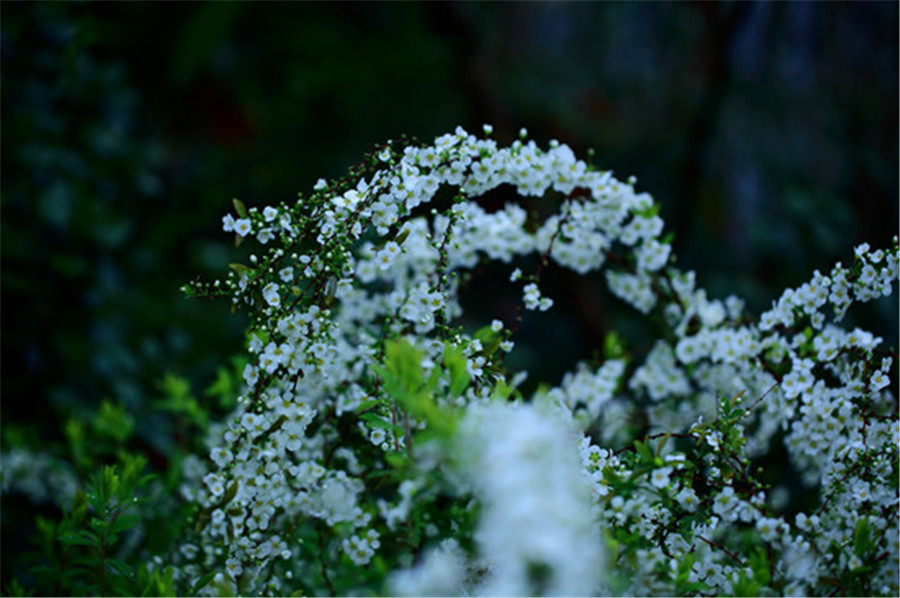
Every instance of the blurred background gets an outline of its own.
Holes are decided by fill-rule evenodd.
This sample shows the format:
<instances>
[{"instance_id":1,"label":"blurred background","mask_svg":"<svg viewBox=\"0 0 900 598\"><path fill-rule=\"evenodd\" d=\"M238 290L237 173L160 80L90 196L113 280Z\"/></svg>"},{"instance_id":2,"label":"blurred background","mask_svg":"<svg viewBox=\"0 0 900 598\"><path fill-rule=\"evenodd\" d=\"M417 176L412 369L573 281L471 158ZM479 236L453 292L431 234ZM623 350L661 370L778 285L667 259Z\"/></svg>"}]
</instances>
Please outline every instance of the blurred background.
<instances>
[{"instance_id":1,"label":"blurred background","mask_svg":"<svg viewBox=\"0 0 900 598\"><path fill-rule=\"evenodd\" d=\"M631 175L659 201L682 269L694 269L713 296L744 295L752 311L764 310L785 286L797 285L837 261L852 262L852 247L863 241L885 247L898 230L898 6L897 2L471 3L3 3L0 27L2 70L2 393L3 442L38 447L64 438L63 422L96 409L104 398L123 404L135 423L133 445L164 457L177 448L152 405L168 372L203 386L241 345L245 320L224 302L186 301L177 290L188 279L220 277L241 254L219 228L234 196L259 207L308 192L318 177L337 177L377 143L407 133L427 142L460 124L473 132L492 122L497 140L508 144L523 125L543 148L552 137L571 145L581 157L594 147L596 164L624 179ZM536 340L555 349L543 360L523 353L521 364L544 367L550 383L596 347L621 318L596 277L583 279L553 271L546 274L559 306L543 324L523 325L520 345ZM897 345L897 302L887 300L860 317ZM475 283L468 301L487 318L504 310Z\"/></svg>"}]
</instances>

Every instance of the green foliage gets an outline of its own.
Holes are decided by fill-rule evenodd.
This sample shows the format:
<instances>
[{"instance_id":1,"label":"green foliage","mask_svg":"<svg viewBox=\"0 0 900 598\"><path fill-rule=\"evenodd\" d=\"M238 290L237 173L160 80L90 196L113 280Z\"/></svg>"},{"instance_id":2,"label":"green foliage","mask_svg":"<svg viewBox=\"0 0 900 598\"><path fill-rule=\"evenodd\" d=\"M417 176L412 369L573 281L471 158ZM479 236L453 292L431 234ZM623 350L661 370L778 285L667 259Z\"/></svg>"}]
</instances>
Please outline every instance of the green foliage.
<instances>
[{"instance_id":1,"label":"green foliage","mask_svg":"<svg viewBox=\"0 0 900 598\"><path fill-rule=\"evenodd\" d=\"M422 366L423 354L403 337L387 340L384 345L385 356L383 366L373 366L381 380L386 394L419 420L427 422L430 434L447 437L451 436L456 424L454 415L449 405L439 406L435 397L435 392L442 377L450 381L451 394L459 395L469 383L468 374L465 370L465 357L448 348L445 352L443 368L435 366L427 378ZM361 416L371 425L388 427L387 422L379 421L369 413L369 417ZM403 434L410 440L410 430L402 427Z\"/></svg>"},{"instance_id":2,"label":"green foliage","mask_svg":"<svg viewBox=\"0 0 900 598\"><path fill-rule=\"evenodd\" d=\"M135 565L126 561L128 550L124 539L135 532L141 520L139 508L139 495L150 479L142 474L147 462L139 457L131 457L121 466L104 466L91 477L84 492L79 492L59 521L38 517L35 542L39 550L32 572L35 576L37 592L49 595L134 595L143 593Z\"/></svg>"},{"instance_id":3,"label":"green foliage","mask_svg":"<svg viewBox=\"0 0 900 598\"><path fill-rule=\"evenodd\" d=\"M97 411L83 419L70 417L64 426L70 452L76 464L83 471L89 470L97 463L110 456L116 456L131 438L134 430L134 420L125 410L124 405L108 400L104 400Z\"/></svg>"},{"instance_id":4,"label":"green foliage","mask_svg":"<svg viewBox=\"0 0 900 598\"><path fill-rule=\"evenodd\" d=\"M182 457L177 453L162 466L150 467L145 455L127 449L134 439L135 421L121 403L108 400L82 420L73 416L65 424L66 452L77 467L81 487L68 503L61 504L60 515L42 514L35 517L30 549L21 556L20 574L6 582L4 592L9 595L125 595L157 596L193 595L211 580L211 575L205 575L189 588L179 584L172 566L165 566L157 559L171 549L174 540L183 536L193 515L191 507L177 498L182 479ZM159 410L170 418L172 431L193 451L202 445L202 438L207 434L211 413L234 406L243 360L236 359L230 368L220 367L216 378L202 393L212 405L201 405L187 380L172 373L167 373L157 385L161 395L155 402ZM221 504L227 504L237 488L232 484Z\"/></svg>"},{"instance_id":5,"label":"green foliage","mask_svg":"<svg viewBox=\"0 0 900 598\"><path fill-rule=\"evenodd\" d=\"M444 364L450 376L450 384L449 391L451 396L455 397L461 395L468 386L470 382L470 377L466 368L466 360L464 355L459 347L448 343L445 348L444 357Z\"/></svg>"}]
</instances>

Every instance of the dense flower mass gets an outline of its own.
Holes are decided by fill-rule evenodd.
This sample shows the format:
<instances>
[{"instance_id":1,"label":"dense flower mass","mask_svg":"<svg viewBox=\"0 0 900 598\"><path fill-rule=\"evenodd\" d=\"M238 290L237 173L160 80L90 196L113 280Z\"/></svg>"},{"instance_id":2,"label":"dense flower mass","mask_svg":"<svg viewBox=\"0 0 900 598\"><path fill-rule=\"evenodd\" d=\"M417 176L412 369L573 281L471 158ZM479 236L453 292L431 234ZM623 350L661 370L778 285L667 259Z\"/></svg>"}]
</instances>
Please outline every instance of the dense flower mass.
<instances>
[{"instance_id":1,"label":"dense flower mass","mask_svg":"<svg viewBox=\"0 0 900 598\"><path fill-rule=\"evenodd\" d=\"M210 439L208 462L195 462L182 488L198 506L198 532L182 546L179 572L193 582L210 570L218 574L201 592L234 591L246 594L331 593L619 594L896 594L898 590L898 447L896 365L879 336L839 326L851 305L889 295L898 277L898 243L887 251L858 246L854 260L784 292L760 318L745 313L740 298L712 299L697 284L696 274L677 270L653 197L576 158L571 149L555 141L544 151L525 136L504 148L490 138L488 126L480 139L459 128L427 145L389 142L341 181L316 183L314 194L295 203L247 209L239 201L222 226L240 241L254 238L264 250L221 282L187 288L192 295L223 295L252 315L243 402ZM522 376L503 367L517 326L497 320L476 331L461 328L459 293L478 266L490 261L509 265L509 283L521 293L520 317L554 308L540 277L548 263L583 274L603 269L609 291L661 326L659 339L645 355L610 354L603 360L576 364L560 385L526 397L516 388ZM794 505L760 480L752 460L777 448L784 451L805 485L820 489L815 504ZM489 211L478 198L503 184L515 188L522 201ZM559 209L541 220L527 206L544 196ZM538 258L534 273L521 270L527 256ZM627 422L646 421L640 431Z\"/></svg>"}]
</instances>

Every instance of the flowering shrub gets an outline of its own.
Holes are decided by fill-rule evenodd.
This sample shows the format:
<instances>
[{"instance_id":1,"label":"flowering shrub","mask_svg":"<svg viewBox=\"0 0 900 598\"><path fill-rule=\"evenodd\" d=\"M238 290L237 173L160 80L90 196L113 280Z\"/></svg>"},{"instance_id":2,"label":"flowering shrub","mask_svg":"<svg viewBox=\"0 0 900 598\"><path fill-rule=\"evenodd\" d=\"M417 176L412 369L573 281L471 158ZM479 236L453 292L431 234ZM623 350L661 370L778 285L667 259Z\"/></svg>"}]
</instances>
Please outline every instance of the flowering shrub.
<instances>
[{"instance_id":1,"label":"flowering shrub","mask_svg":"<svg viewBox=\"0 0 900 598\"><path fill-rule=\"evenodd\" d=\"M174 555L176 580L200 593L287 594L684 594L898 594L898 402L890 387L897 368L879 336L839 326L850 305L889 295L898 276L898 238L888 250L859 246L853 260L786 292L759 318L745 312L740 298L712 299L697 285L695 273L678 270L653 197L576 158L568 146L554 142L544 151L525 135L507 147L498 146L486 125L482 139L458 129L426 146L405 141L384 144L340 181L319 181L311 195L290 204L248 209L238 200L222 225L239 243L255 239L261 249L222 280L185 286L189 296L224 296L251 315L244 392L234 413L209 434L209 460L194 458L186 465L182 494L196 504L196 526ZM610 291L655 325L659 338L645 355L629 352L610 334L602 359L577 364L555 388L542 386L527 395L519 388L525 374L506 367L521 319L555 306L540 277L550 262L583 275L602 270ZM462 327L460 294L480 266L493 260L509 265L509 283L522 292L515 320L485 322L476 331ZM762 481L758 459L772 451L784 450L803 484L819 491L814 501L787 511L785 497ZM491 212L477 198L502 185L512 186L524 200ZM541 219L522 206L548 195L557 212Z\"/></svg>"}]
</instances>

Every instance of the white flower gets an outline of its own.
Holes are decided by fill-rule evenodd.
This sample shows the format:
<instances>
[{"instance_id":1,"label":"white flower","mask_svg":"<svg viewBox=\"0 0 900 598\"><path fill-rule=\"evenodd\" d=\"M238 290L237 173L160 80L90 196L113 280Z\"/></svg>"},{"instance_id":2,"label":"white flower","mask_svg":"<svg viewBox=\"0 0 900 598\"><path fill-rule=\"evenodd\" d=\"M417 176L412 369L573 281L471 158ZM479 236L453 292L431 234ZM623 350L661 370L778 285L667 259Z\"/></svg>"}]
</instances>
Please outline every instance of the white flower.
<instances>
[{"instance_id":1,"label":"white flower","mask_svg":"<svg viewBox=\"0 0 900 598\"><path fill-rule=\"evenodd\" d=\"M651 475L651 485L657 488L665 488L669 483L669 477L674 468L669 467L661 467L663 468L654 469Z\"/></svg>"},{"instance_id":2,"label":"white flower","mask_svg":"<svg viewBox=\"0 0 900 598\"><path fill-rule=\"evenodd\" d=\"M349 538L345 539L342 544L342 548L347 555L358 565L364 565L368 564L374 554L374 550L367 537L362 537L354 535Z\"/></svg>"},{"instance_id":3,"label":"white flower","mask_svg":"<svg viewBox=\"0 0 900 598\"><path fill-rule=\"evenodd\" d=\"M535 283L528 283L523 290L524 292L523 297L526 309L532 310L539 309L543 311L550 307L552 305L552 301L544 308L544 302L537 284Z\"/></svg>"},{"instance_id":4,"label":"white flower","mask_svg":"<svg viewBox=\"0 0 900 598\"><path fill-rule=\"evenodd\" d=\"M778 536L783 523L780 519L762 517L756 520L756 527L763 539L770 542L775 540Z\"/></svg>"},{"instance_id":5,"label":"white flower","mask_svg":"<svg viewBox=\"0 0 900 598\"><path fill-rule=\"evenodd\" d=\"M737 498L732 487L728 486L723 489L716 497L713 504L713 511L719 516L723 518L730 513L731 513L738 503Z\"/></svg>"},{"instance_id":6,"label":"white flower","mask_svg":"<svg viewBox=\"0 0 900 598\"><path fill-rule=\"evenodd\" d=\"M887 375L883 371L879 370L872 375L870 382L870 387L872 391L877 391L882 389L889 385L890 381Z\"/></svg>"},{"instance_id":7,"label":"white flower","mask_svg":"<svg viewBox=\"0 0 900 598\"><path fill-rule=\"evenodd\" d=\"M638 262L638 267L643 270L650 271L656 271L662 268L666 263L671 252L671 245L661 243L654 238L650 238L643 243L639 248L637 252Z\"/></svg>"},{"instance_id":8,"label":"white flower","mask_svg":"<svg viewBox=\"0 0 900 598\"><path fill-rule=\"evenodd\" d=\"M262 416L254 413L245 413L241 419L241 426L253 436L255 436L263 432L266 426L266 422Z\"/></svg>"},{"instance_id":9,"label":"white flower","mask_svg":"<svg viewBox=\"0 0 900 598\"><path fill-rule=\"evenodd\" d=\"M227 448L221 447L216 447L211 453L210 458L215 462L217 466L221 467L229 463L233 460L233 454Z\"/></svg>"},{"instance_id":10,"label":"white flower","mask_svg":"<svg viewBox=\"0 0 900 598\"><path fill-rule=\"evenodd\" d=\"M258 372L257 368L250 364L247 364L243 371L243 377L246 383L250 387L254 387L258 379Z\"/></svg>"},{"instance_id":11,"label":"white flower","mask_svg":"<svg viewBox=\"0 0 900 598\"><path fill-rule=\"evenodd\" d=\"M401 254L401 248L396 242L390 241L377 253L376 260L380 270L385 271L391 267L397 255Z\"/></svg>"},{"instance_id":12,"label":"white flower","mask_svg":"<svg viewBox=\"0 0 900 598\"><path fill-rule=\"evenodd\" d=\"M257 234L257 240L263 244L267 244L274 236L273 230L270 228L260 230Z\"/></svg>"},{"instance_id":13,"label":"white flower","mask_svg":"<svg viewBox=\"0 0 900 598\"><path fill-rule=\"evenodd\" d=\"M232 557L227 560L226 565L226 571L227 575L233 579L235 579L242 573L243 569L239 561L236 558Z\"/></svg>"},{"instance_id":14,"label":"white flower","mask_svg":"<svg viewBox=\"0 0 900 598\"><path fill-rule=\"evenodd\" d=\"M675 496L675 500L688 512L694 512L699 504L699 500L695 492L691 488L685 487Z\"/></svg>"},{"instance_id":15,"label":"white flower","mask_svg":"<svg viewBox=\"0 0 900 598\"><path fill-rule=\"evenodd\" d=\"M379 446L386 440L386 434L384 430L380 428L376 428L371 431L369 435L369 439L374 445Z\"/></svg>"},{"instance_id":16,"label":"white flower","mask_svg":"<svg viewBox=\"0 0 900 598\"><path fill-rule=\"evenodd\" d=\"M278 283L270 282L263 289L263 296L268 305L274 307L278 307L280 304L280 296L278 293L279 287Z\"/></svg>"},{"instance_id":17,"label":"white flower","mask_svg":"<svg viewBox=\"0 0 900 598\"><path fill-rule=\"evenodd\" d=\"M244 218L234 221L233 225L233 229L236 233L242 237L244 237L251 233L252 229L251 220Z\"/></svg>"}]
</instances>

